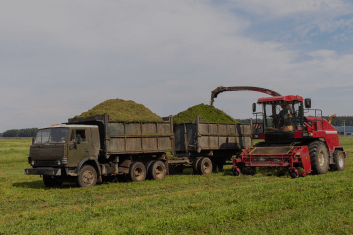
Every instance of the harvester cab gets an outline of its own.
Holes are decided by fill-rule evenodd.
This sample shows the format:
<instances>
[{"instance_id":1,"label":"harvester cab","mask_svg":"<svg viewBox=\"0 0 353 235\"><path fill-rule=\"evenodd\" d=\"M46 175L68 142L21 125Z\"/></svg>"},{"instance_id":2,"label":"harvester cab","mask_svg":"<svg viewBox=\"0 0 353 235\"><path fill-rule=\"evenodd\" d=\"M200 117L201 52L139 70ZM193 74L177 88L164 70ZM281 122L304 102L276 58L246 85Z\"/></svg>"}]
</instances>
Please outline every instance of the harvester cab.
<instances>
[{"instance_id":1,"label":"harvester cab","mask_svg":"<svg viewBox=\"0 0 353 235\"><path fill-rule=\"evenodd\" d=\"M236 176L241 174L241 169L245 167L288 167L291 177L296 178L299 176L299 170L301 176L305 176L310 173L324 174L328 171L329 167L335 170L344 170L345 160L348 155L339 144L338 133L336 129L327 121L322 116L322 111L317 109L311 109L311 99L304 99L300 96L288 95L290 96L278 96L259 98L257 104L262 106L262 112L256 112L256 104L253 104L253 113L256 117L253 124L253 131L252 138L264 140L253 147L249 147L244 150L240 156L233 158L233 172ZM305 114L313 114L306 117Z\"/></svg>"}]
</instances>

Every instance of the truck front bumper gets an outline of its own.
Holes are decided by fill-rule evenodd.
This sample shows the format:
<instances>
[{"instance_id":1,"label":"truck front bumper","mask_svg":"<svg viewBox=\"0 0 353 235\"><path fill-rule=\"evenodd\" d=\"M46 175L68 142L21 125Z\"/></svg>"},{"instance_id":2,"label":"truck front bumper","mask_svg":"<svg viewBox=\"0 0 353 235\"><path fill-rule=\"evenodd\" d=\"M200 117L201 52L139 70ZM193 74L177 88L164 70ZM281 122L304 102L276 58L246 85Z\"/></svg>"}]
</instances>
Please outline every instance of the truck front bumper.
<instances>
[{"instance_id":1,"label":"truck front bumper","mask_svg":"<svg viewBox=\"0 0 353 235\"><path fill-rule=\"evenodd\" d=\"M26 175L43 175L60 176L61 174L61 168L45 167L42 167L38 168L28 168L24 169L25 176Z\"/></svg>"}]
</instances>

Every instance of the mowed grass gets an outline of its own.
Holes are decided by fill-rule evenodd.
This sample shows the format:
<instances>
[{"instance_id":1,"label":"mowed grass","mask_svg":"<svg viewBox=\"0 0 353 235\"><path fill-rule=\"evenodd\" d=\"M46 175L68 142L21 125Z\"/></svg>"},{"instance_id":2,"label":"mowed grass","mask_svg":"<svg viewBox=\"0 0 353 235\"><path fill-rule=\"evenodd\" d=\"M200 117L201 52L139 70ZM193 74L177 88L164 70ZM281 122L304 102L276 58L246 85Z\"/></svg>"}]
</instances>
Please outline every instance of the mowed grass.
<instances>
[{"instance_id":1,"label":"mowed grass","mask_svg":"<svg viewBox=\"0 0 353 235\"><path fill-rule=\"evenodd\" d=\"M183 175L171 175L160 181L146 181L139 183L106 183L89 188L78 188L73 184L66 184L58 188L45 188L40 176L24 176L23 169L28 167L27 158L31 140L0 140L1 149L0 182L0 234L132 234L353 234L353 155L346 160L346 170L341 172L330 172L324 175L310 175L304 178L292 179L288 176L243 175L234 178L228 165L224 171L206 176L191 175L191 169L187 169ZM340 138L343 148L353 151L353 138ZM12 154L11 148L17 154Z\"/></svg>"}]
</instances>

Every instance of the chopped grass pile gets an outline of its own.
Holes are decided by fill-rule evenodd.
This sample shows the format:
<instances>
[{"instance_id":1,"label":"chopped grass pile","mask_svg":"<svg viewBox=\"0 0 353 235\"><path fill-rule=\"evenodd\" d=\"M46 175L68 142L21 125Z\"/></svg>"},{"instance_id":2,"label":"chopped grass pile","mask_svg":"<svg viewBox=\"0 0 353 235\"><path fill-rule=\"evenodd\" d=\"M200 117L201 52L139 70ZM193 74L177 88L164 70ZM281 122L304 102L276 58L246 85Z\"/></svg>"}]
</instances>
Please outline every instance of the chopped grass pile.
<instances>
[{"instance_id":1,"label":"chopped grass pile","mask_svg":"<svg viewBox=\"0 0 353 235\"><path fill-rule=\"evenodd\" d=\"M227 124L237 124L238 122L230 116L222 111L210 105L200 104L191 107L184 111L179 113L173 117L174 123L174 124L178 124L191 122L195 122L197 114L201 117L201 121L204 122L229 123Z\"/></svg>"},{"instance_id":2,"label":"chopped grass pile","mask_svg":"<svg viewBox=\"0 0 353 235\"><path fill-rule=\"evenodd\" d=\"M117 121L129 123L132 122L144 122L142 123L151 122L163 122L162 118L157 115L143 105L130 100L126 101L121 99L111 99L103 102L97 105L91 109L86 112L84 112L80 115L74 117L76 118L81 117L85 117L97 115L102 115L106 113L110 114L110 119L113 121Z\"/></svg>"}]
</instances>

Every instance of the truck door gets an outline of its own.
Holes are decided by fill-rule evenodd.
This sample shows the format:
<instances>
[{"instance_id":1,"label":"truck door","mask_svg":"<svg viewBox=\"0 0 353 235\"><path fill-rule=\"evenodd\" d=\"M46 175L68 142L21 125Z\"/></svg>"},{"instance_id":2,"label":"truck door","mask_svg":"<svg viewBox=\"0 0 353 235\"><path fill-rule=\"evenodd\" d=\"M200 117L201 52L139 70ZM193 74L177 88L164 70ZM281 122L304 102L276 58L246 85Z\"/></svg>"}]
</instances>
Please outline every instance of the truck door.
<instances>
[{"instance_id":1,"label":"truck door","mask_svg":"<svg viewBox=\"0 0 353 235\"><path fill-rule=\"evenodd\" d=\"M73 130L72 128L68 152L68 166L71 167L76 167L82 159L86 157L91 156L90 154L92 147L91 140L92 142L91 132L89 128L74 128ZM80 142L78 141L79 137L82 138Z\"/></svg>"}]
</instances>

